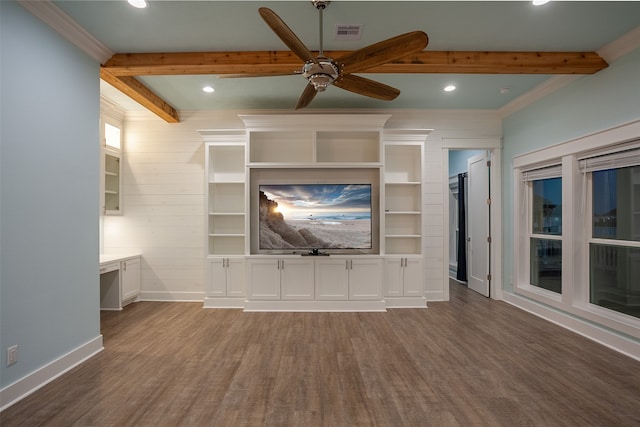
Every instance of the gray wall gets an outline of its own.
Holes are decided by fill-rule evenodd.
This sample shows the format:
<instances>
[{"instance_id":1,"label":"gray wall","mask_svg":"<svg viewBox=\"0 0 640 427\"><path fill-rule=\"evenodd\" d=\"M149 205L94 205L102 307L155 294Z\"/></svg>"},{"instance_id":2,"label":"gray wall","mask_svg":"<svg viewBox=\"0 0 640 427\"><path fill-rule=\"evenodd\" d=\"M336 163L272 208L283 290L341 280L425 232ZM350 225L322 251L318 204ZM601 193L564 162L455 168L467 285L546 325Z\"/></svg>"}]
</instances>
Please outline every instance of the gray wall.
<instances>
[{"instance_id":1,"label":"gray wall","mask_svg":"<svg viewBox=\"0 0 640 427\"><path fill-rule=\"evenodd\" d=\"M539 101L507 117L503 122L503 201L504 271L503 282L506 291L511 291L513 282L513 199L512 160L514 156L557 144L622 124L640 119L640 48L614 61L607 69L594 75L582 77L571 84L543 98Z\"/></svg>"},{"instance_id":2,"label":"gray wall","mask_svg":"<svg viewBox=\"0 0 640 427\"><path fill-rule=\"evenodd\" d=\"M1 143L0 148L0 334L0 386L5 387L100 335L98 258L99 178L99 65L17 4L3 0L0 4ZM7 346L19 344L19 361L8 368L5 360Z\"/></svg>"}]
</instances>

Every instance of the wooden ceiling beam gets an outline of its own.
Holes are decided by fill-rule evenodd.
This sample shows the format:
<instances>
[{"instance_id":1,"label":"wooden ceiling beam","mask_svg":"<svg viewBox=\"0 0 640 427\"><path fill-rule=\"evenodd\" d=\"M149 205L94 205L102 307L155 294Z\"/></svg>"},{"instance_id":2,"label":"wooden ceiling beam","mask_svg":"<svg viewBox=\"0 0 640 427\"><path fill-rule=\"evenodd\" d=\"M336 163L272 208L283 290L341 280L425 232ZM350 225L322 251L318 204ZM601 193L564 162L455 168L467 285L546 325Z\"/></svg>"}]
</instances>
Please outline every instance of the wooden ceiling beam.
<instances>
[{"instance_id":1,"label":"wooden ceiling beam","mask_svg":"<svg viewBox=\"0 0 640 427\"><path fill-rule=\"evenodd\" d=\"M150 111L169 123L180 123L178 112L170 105L133 76L116 76L103 67L101 70L101 78L146 108Z\"/></svg>"},{"instance_id":2,"label":"wooden ceiling beam","mask_svg":"<svg viewBox=\"0 0 640 427\"><path fill-rule=\"evenodd\" d=\"M179 116L175 109L139 81L134 76L155 75L195 75L200 74L245 76L293 74L299 72L303 62L290 51L238 51L234 52L186 52L164 53L135 53L115 54L101 68L101 78L169 123L179 123ZM607 63L595 52L488 52L466 51L423 51L383 65L371 68L362 73L391 73L404 74L427 73L481 74L593 74L607 67ZM339 58L350 51L324 51L326 57Z\"/></svg>"},{"instance_id":3,"label":"wooden ceiling beam","mask_svg":"<svg viewBox=\"0 0 640 427\"><path fill-rule=\"evenodd\" d=\"M593 74L607 67L607 63L596 52L492 52L470 51L423 51L384 65L368 69L365 73L444 73L467 74ZM183 75L206 74L218 75L233 74L271 74L293 73L299 71L303 62L289 51L238 51L236 52L187 52L165 53L132 53L116 54L105 63L103 67L114 76L169 75ZM338 58L348 53L348 51L324 51L326 57Z\"/></svg>"}]
</instances>

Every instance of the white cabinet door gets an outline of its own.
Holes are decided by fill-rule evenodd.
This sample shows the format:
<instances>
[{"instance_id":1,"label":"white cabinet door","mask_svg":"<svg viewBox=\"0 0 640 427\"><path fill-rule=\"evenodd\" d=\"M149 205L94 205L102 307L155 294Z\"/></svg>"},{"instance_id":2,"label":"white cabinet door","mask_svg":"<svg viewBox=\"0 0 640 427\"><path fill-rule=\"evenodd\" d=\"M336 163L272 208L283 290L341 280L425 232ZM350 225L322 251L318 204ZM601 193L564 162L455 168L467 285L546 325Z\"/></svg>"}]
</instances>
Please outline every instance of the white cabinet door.
<instances>
[{"instance_id":1,"label":"white cabinet door","mask_svg":"<svg viewBox=\"0 0 640 427\"><path fill-rule=\"evenodd\" d=\"M403 262L404 258L392 257L394 258L386 258L384 267L385 271L385 291L384 293L386 297L399 297L404 296L404 273Z\"/></svg>"},{"instance_id":2,"label":"white cabinet door","mask_svg":"<svg viewBox=\"0 0 640 427\"><path fill-rule=\"evenodd\" d=\"M385 297L424 297L423 273L422 262L421 258L404 257L390 257L385 260Z\"/></svg>"},{"instance_id":3,"label":"white cabinet door","mask_svg":"<svg viewBox=\"0 0 640 427\"><path fill-rule=\"evenodd\" d=\"M122 301L130 300L138 296L140 292L140 258L131 258L133 259L128 259L122 262L121 271Z\"/></svg>"},{"instance_id":4,"label":"white cabinet door","mask_svg":"<svg viewBox=\"0 0 640 427\"><path fill-rule=\"evenodd\" d=\"M405 258L403 277L404 281L404 296L413 297L424 297L423 268L422 260L418 258Z\"/></svg>"},{"instance_id":5,"label":"white cabinet door","mask_svg":"<svg viewBox=\"0 0 640 427\"><path fill-rule=\"evenodd\" d=\"M246 277L246 272L244 258L227 258L226 279L226 291L228 297L245 297Z\"/></svg>"},{"instance_id":6,"label":"white cabinet door","mask_svg":"<svg viewBox=\"0 0 640 427\"><path fill-rule=\"evenodd\" d=\"M246 275L244 262L244 258L208 258L209 270L207 296L212 297L243 297L245 293Z\"/></svg>"},{"instance_id":7,"label":"white cabinet door","mask_svg":"<svg viewBox=\"0 0 640 427\"><path fill-rule=\"evenodd\" d=\"M316 284L315 294L316 300L348 300L348 288L349 272L348 267L349 259L328 259L318 259L316 263L315 286Z\"/></svg>"},{"instance_id":8,"label":"white cabinet door","mask_svg":"<svg viewBox=\"0 0 640 427\"><path fill-rule=\"evenodd\" d=\"M248 290L249 294L248 297L252 299L265 300L276 300L280 299L280 259L253 259L248 261L248 267L249 281L250 285Z\"/></svg>"},{"instance_id":9,"label":"white cabinet door","mask_svg":"<svg viewBox=\"0 0 640 427\"><path fill-rule=\"evenodd\" d=\"M315 265L313 260L282 259L281 262L280 274L281 272L281 298L284 300L312 300L314 297L314 275Z\"/></svg>"},{"instance_id":10,"label":"white cabinet door","mask_svg":"<svg viewBox=\"0 0 640 427\"><path fill-rule=\"evenodd\" d=\"M356 300L372 300L381 299L382 269L382 265L380 260L376 258L355 258L349 260L349 299Z\"/></svg>"},{"instance_id":11,"label":"white cabinet door","mask_svg":"<svg viewBox=\"0 0 640 427\"><path fill-rule=\"evenodd\" d=\"M209 259L209 273L208 288L207 292L208 296L217 297L226 297L227 279L226 258L216 258L214 259Z\"/></svg>"}]
</instances>

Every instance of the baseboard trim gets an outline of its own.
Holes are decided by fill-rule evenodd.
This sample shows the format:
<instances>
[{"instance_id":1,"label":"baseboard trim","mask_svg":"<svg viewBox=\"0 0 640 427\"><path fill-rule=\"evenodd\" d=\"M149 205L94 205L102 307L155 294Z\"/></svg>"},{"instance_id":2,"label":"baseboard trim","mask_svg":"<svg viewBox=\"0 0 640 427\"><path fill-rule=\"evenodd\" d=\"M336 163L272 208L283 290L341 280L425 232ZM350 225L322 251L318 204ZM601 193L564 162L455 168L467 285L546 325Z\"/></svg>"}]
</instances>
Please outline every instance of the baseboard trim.
<instances>
[{"instance_id":1,"label":"baseboard trim","mask_svg":"<svg viewBox=\"0 0 640 427\"><path fill-rule=\"evenodd\" d=\"M103 337L100 335L90 341L78 347L54 360L42 367L0 390L0 412L36 391L75 367L97 354L103 350Z\"/></svg>"},{"instance_id":2,"label":"baseboard trim","mask_svg":"<svg viewBox=\"0 0 640 427\"><path fill-rule=\"evenodd\" d=\"M139 301L173 302L201 302L204 300L205 296L204 292L178 292L156 291L142 291L139 297Z\"/></svg>"},{"instance_id":3,"label":"baseboard trim","mask_svg":"<svg viewBox=\"0 0 640 427\"><path fill-rule=\"evenodd\" d=\"M264 312L386 312L384 300L360 301L320 301L316 300L300 301L288 301L282 300L264 301L246 300L244 306L244 311L249 312L255 312L259 311Z\"/></svg>"},{"instance_id":4,"label":"baseboard trim","mask_svg":"<svg viewBox=\"0 0 640 427\"><path fill-rule=\"evenodd\" d=\"M514 306L569 330L623 354L636 360L640 361L640 342L625 337L617 334L597 325L549 307L539 303L511 293L504 293L504 301Z\"/></svg>"},{"instance_id":5,"label":"baseboard trim","mask_svg":"<svg viewBox=\"0 0 640 427\"><path fill-rule=\"evenodd\" d=\"M387 308L427 308L427 303L426 298L422 297L385 297L385 303Z\"/></svg>"},{"instance_id":6,"label":"baseboard trim","mask_svg":"<svg viewBox=\"0 0 640 427\"><path fill-rule=\"evenodd\" d=\"M442 291L427 291L426 290L425 295L427 301L446 301L449 299L445 297L445 293Z\"/></svg>"},{"instance_id":7,"label":"baseboard trim","mask_svg":"<svg viewBox=\"0 0 640 427\"><path fill-rule=\"evenodd\" d=\"M245 302L245 298L236 298L214 297L206 297L204 300L203 308L236 308L240 309L244 308Z\"/></svg>"}]
</instances>

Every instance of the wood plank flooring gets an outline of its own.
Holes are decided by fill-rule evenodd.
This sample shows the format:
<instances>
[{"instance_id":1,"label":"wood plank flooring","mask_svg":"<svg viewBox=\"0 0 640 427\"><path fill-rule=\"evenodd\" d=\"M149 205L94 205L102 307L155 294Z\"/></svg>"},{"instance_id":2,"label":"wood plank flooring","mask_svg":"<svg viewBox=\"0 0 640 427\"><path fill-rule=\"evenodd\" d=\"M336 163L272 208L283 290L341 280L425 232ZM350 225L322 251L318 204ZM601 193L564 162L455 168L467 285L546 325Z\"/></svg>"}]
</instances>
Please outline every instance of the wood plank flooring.
<instances>
[{"instance_id":1,"label":"wood plank flooring","mask_svg":"<svg viewBox=\"0 0 640 427\"><path fill-rule=\"evenodd\" d=\"M384 313L246 313L233 309L203 309L201 303L173 303L141 302L128 306L123 312L102 312L102 331L105 341L105 351L0 414L1 427L18 426L440 426L640 426L640 363L509 305L484 298L458 284L451 283L451 302L430 303L428 309L394 309Z\"/></svg>"}]
</instances>

